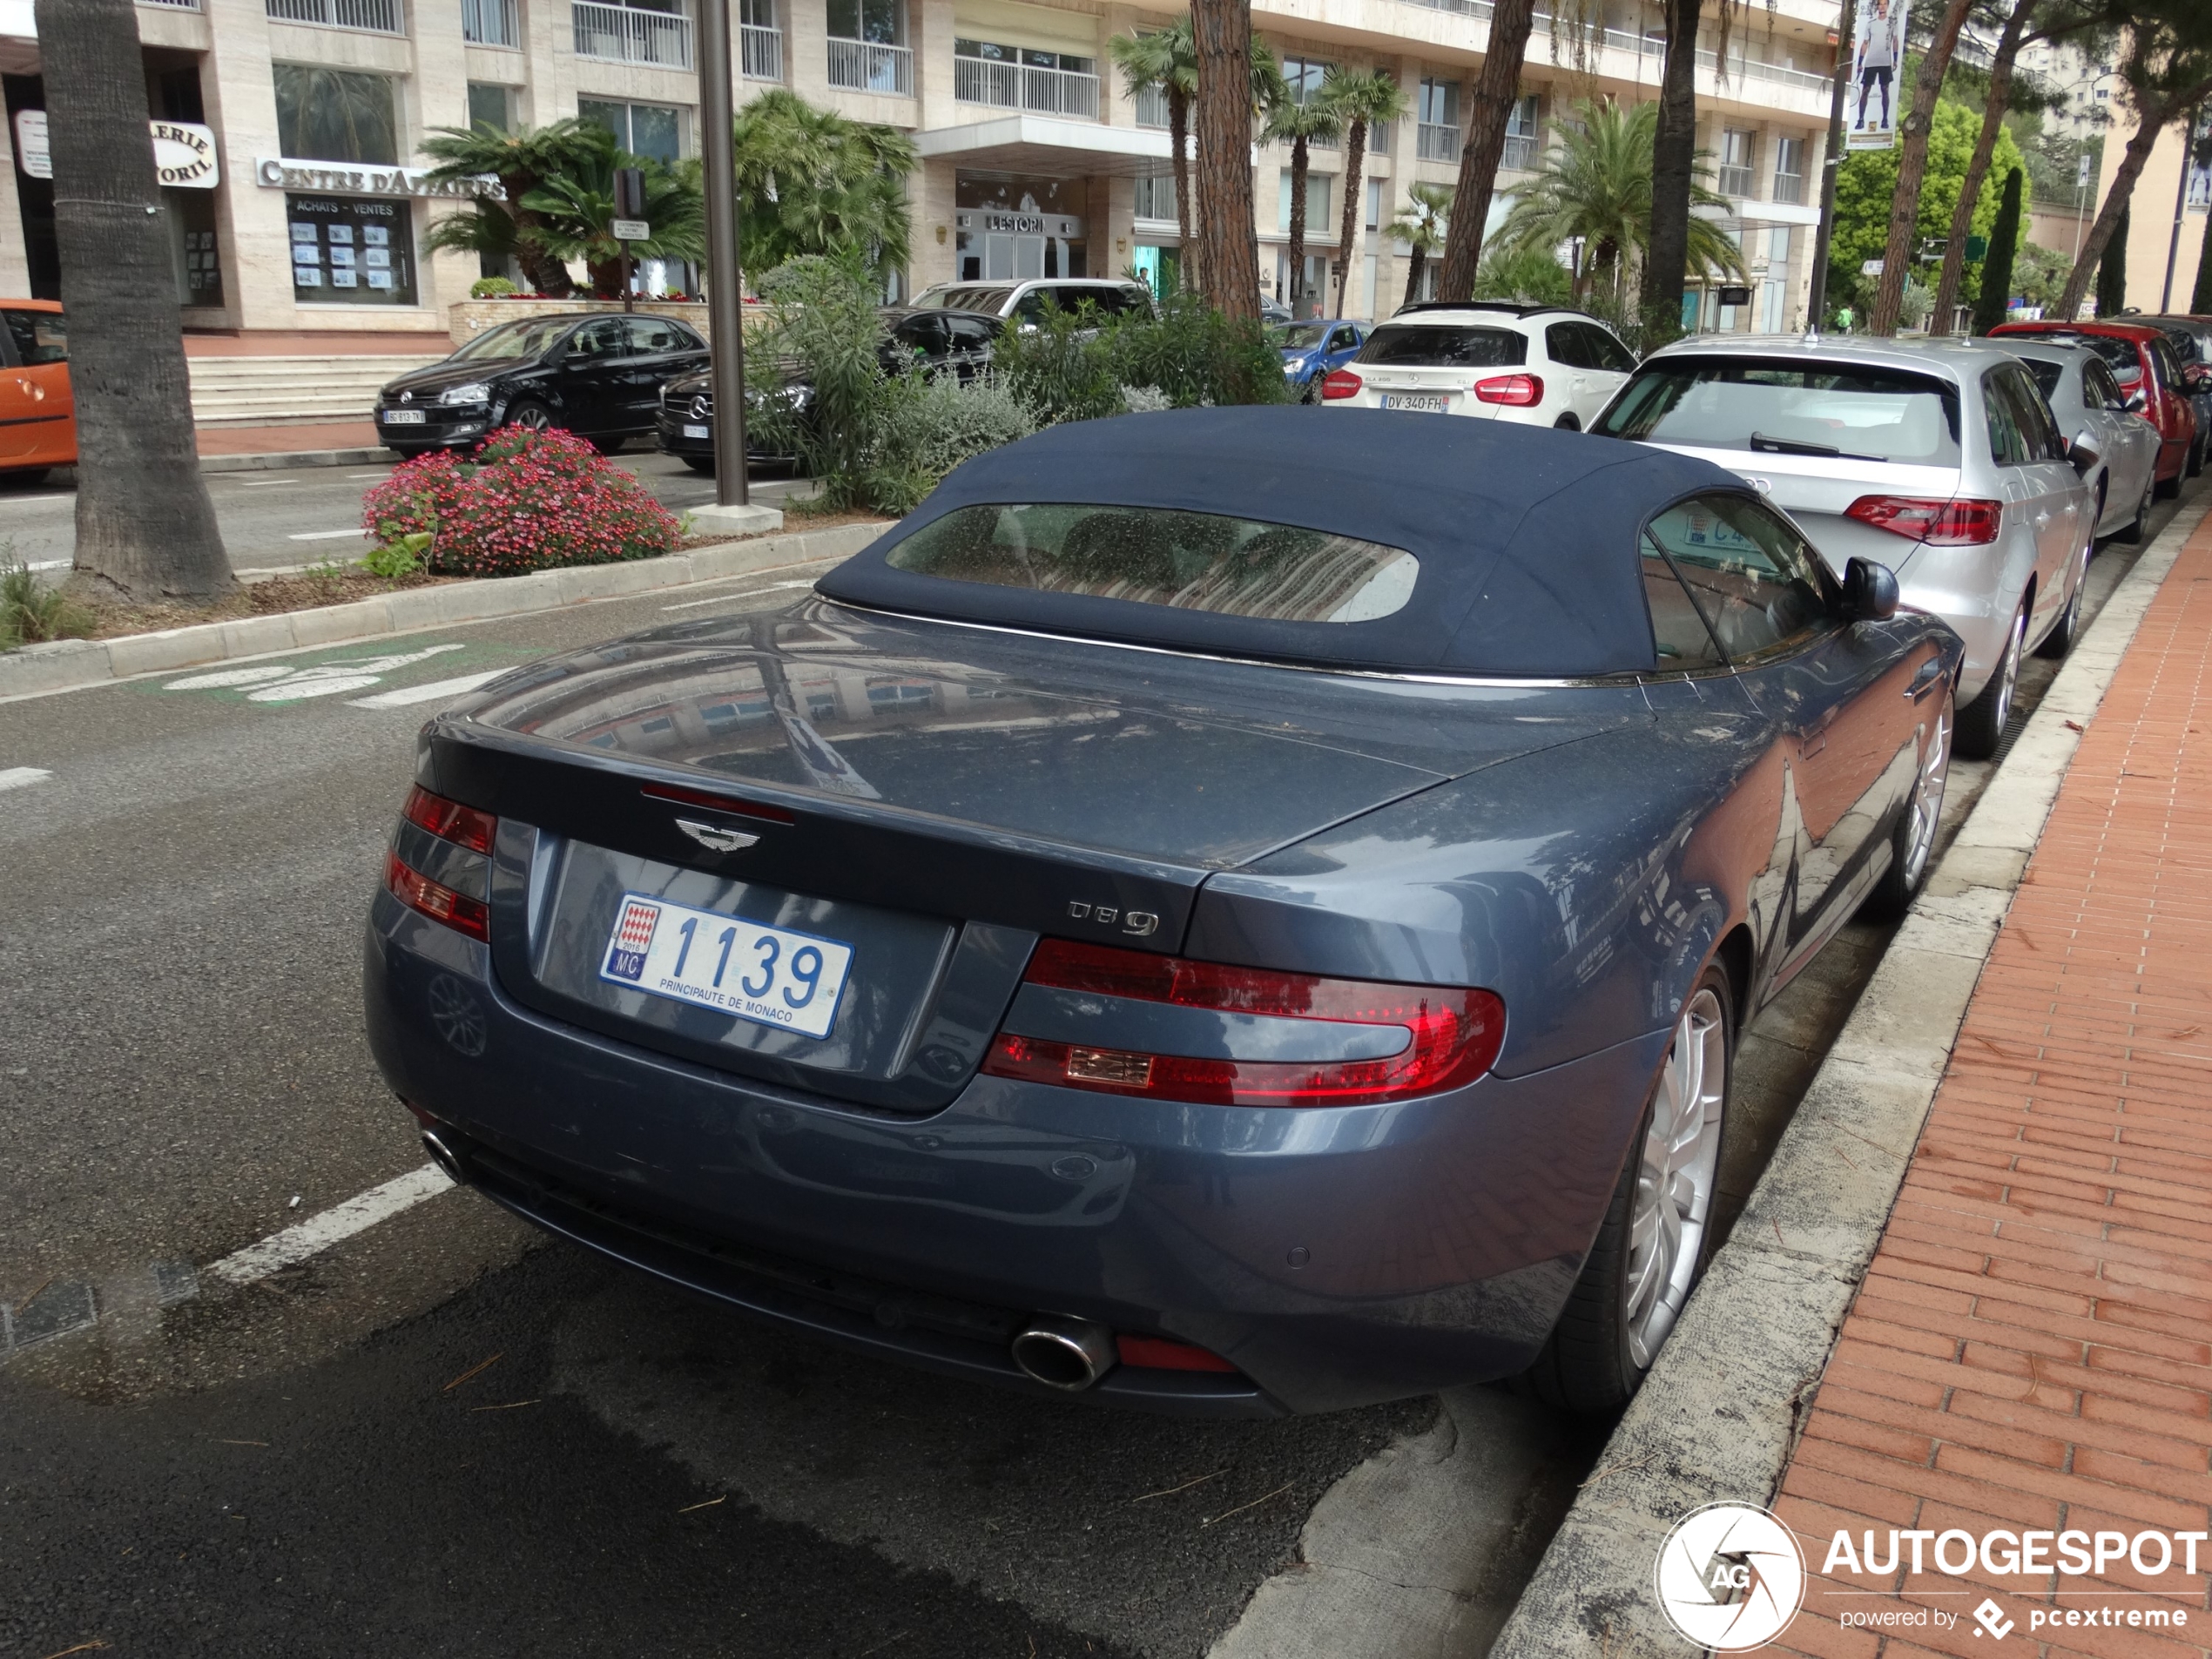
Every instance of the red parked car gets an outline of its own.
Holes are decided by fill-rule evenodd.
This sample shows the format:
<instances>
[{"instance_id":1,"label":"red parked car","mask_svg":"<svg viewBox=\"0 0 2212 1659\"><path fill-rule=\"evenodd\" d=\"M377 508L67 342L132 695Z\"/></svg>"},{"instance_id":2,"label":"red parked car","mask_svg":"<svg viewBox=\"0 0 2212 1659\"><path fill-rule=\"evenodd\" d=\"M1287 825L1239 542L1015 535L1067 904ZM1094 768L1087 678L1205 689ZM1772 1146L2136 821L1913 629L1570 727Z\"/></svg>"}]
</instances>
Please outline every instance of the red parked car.
<instances>
[{"instance_id":1,"label":"red parked car","mask_svg":"<svg viewBox=\"0 0 2212 1659\"><path fill-rule=\"evenodd\" d=\"M2195 472L2202 463L2197 445L2197 420L2182 361L2161 329L2131 320L2069 323L2053 321L2007 322L1991 330L1993 338L2017 334L2074 337L2100 354L2109 366L2127 397L2128 406L2158 430L2162 442L2155 470L2157 494L2163 496L2177 494L2182 476Z\"/></svg>"}]
</instances>

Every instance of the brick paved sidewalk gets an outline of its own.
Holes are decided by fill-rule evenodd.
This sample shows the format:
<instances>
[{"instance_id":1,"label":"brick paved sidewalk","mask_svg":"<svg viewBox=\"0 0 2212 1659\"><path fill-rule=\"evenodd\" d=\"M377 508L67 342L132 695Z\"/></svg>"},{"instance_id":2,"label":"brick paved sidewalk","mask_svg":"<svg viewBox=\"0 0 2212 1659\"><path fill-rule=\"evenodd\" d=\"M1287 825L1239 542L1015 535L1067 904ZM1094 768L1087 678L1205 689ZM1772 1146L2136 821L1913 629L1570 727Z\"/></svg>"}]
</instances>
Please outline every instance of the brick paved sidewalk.
<instances>
[{"instance_id":1,"label":"brick paved sidewalk","mask_svg":"<svg viewBox=\"0 0 2212 1659\"><path fill-rule=\"evenodd\" d=\"M1905 1573L1819 1575L1831 1534L1840 1527L1885 1554L1889 1529L2188 1531L2212 1530L2212 518L2204 520L2164 581L2080 746L1979 986L1881 1243L1827 1366L1775 1507L1800 1536L1811 1573L1804 1608L1778 1647L1812 1655L2060 1653L2174 1657L2212 1649L2211 1546L2201 1547L2198 1573L2148 1576L2117 1560L2099 1577L1946 1576L1930 1562L1898 1601L1864 1592L1905 1585ZM2029 1629L2033 1608L2186 1608L2187 1629ZM1940 1608L1957 1626L1881 1635L1838 1626L1841 1609ZM1992 1595L2017 1627L2001 1644L1977 1631L1971 1609Z\"/></svg>"}]
</instances>

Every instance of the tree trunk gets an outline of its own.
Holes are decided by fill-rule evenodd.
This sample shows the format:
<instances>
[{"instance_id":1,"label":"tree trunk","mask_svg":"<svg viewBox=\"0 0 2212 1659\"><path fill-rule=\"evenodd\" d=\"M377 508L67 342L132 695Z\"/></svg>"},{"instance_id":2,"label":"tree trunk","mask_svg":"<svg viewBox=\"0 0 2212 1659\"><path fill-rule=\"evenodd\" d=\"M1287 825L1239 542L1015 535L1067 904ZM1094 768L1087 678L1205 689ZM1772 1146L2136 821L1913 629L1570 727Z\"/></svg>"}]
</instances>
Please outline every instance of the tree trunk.
<instances>
[{"instance_id":1,"label":"tree trunk","mask_svg":"<svg viewBox=\"0 0 2212 1659\"><path fill-rule=\"evenodd\" d=\"M1474 87L1438 289L1440 300L1464 301L1472 296L1488 212L1513 108L1517 101L1527 44L1533 25L1534 0L1496 0L1486 56Z\"/></svg>"},{"instance_id":2,"label":"tree trunk","mask_svg":"<svg viewBox=\"0 0 2212 1659\"><path fill-rule=\"evenodd\" d=\"M2019 243L2022 213L2023 170L2015 166L2008 173L1982 275L1980 293L1972 318L1972 333L1984 336L2005 320L2009 289Z\"/></svg>"},{"instance_id":3,"label":"tree trunk","mask_svg":"<svg viewBox=\"0 0 2212 1659\"><path fill-rule=\"evenodd\" d=\"M1190 192L1190 171L1187 141L1190 120L1188 98L1170 85L1166 92L1179 238L1179 287L1190 293L1201 292L1197 272L1196 249L1192 232L1192 206Z\"/></svg>"},{"instance_id":4,"label":"tree trunk","mask_svg":"<svg viewBox=\"0 0 2212 1659\"><path fill-rule=\"evenodd\" d=\"M1413 304L1418 298L1426 260L1426 249L1418 240L1411 243L1407 268L1407 279L1401 306Z\"/></svg>"},{"instance_id":5,"label":"tree trunk","mask_svg":"<svg viewBox=\"0 0 2212 1659\"><path fill-rule=\"evenodd\" d=\"M2098 318L2108 320L2120 314L2125 309L2127 291L2127 254L2130 229L2132 203L2123 210L2097 269L2095 310Z\"/></svg>"},{"instance_id":6,"label":"tree trunk","mask_svg":"<svg viewBox=\"0 0 2212 1659\"><path fill-rule=\"evenodd\" d=\"M1982 126L1953 212L1928 330L1931 335L1948 335L1963 273L1966 243L2006 111L2014 64L2025 37L2027 24L2040 0L2016 0L2015 9L2006 25L1993 60Z\"/></svg>"},{"instance_id":7,"label":"tree trunk","mask_svg":"<svg viewBox=\"0 0 2212 1659\"><path fill-rule=\"evenodd\" d=\"M517 260L534 290L543 297L565 299L573 295L574 285L565 265L527 239L526 230L536 224L536 216L516 212L517 230L516 248Z\"/></svg>"},{"instance_id":8,"label":"tree trunk","mask_svg":"<svg viewBox=\"0 0 2212 1659\"><path fill-rule=\"evenodd\" d=\"M1203 245L1204 277L1215 307L1230 319L1257 319L1260 297L1254 221L1251 150L1252 137L1251 0L1195 0L1192 14L1197 63L1197 234Z\"/></svg>"},{"instance_id":9,"label":"tree trunk","mask_svg":"<svg viewBox=\"0 0 2212 1659\"><path fill-rule=\"evenodd\" d=\"M1898 328L1903 293L1913 253L1933 108L1972 0L1949 0L1918 73L1912 108L1899 125L1902 142L1898 172L1883 265L1870 320L1870 333L1879 337L1893 336Z\"/></svg>"},{"instance_id":10,"label":"tree trunk","mask_svg":"<svg viewBox=\"0 0 2212 1659\"><path fill-rule=\"evenodd\" d=\"M131 0L41 0L41 32L63 297L70 321L71 375L79 448L74 570L100 589L131 600L213 598L235 586L198 457L172 255L155 171L136 10Z\"/></svg>"},{"instance_id":11,"label":"tree trunk","mask_svg":"<svg viewBox=\"0 0 2212 1659\"><path fill-rule=\"evenodd\" d=\"M2057 309L2060 320L2075 320L2091 278L2127 209L2134 190L2161 132L2179 111L2188 107L2212 88L2212 82L2185 89L2182 94L2167 99L2144 94L2138 105L2139 124L2126 149L2107 195L2083 244Z\"/></svg>"},{"instance_id":12,"label":"tree trunk","mask_svg":"<svg viewBox=\"0 0 2212 1659\"><path fill-rule=\"evenodd\" d=\"M2212 214L2208 214L2204 236L2189 308L2194 314L2212 314Z\"/></svg>"},{"instance_id":13,"label":"tree trunk","mask_svg":"<svg viewBox=\"0 0 2212 1659\"><path fill-rule=\"evenodd\" d=\"M1695 155L1695 88L1696 41L1702 0L1663 0L1667 41L1654 143L1650 236L1642 271L1640 303L1646 351L1669 341L1683 334L1682 303L1689 257L1689 219Z\"/></svg>"},{"instance_id":14,"label":"tree trunk","mask_svg":"<svg viewBox=\"0 0 2212 1659\"><path fill-rule=\"evenodd\" d=\"M1291 172L1287 260L1289 266L1290 302L1294 320L1298 316L1298 304L1305 293L1304 276L1306 224L1306 188L1310 168L1310 151L1306 139L1301 136L1292 142Z\"/></svg>"},{"instance_id":15,"label":"tree trunk","mask_svg":"<svg viewBox=\"0 0 2212 1659\"><path fill-rule=\"evenodd\" d=\"M1338 251L1341 263L1335 315L1346 316L1348 285L1352 266L1354 243L1358 230L1357 212L1361 195L1367 124L1363 117L1351 122L1345 139L1345 192L1341 217Z\"/></svg>"}]
</instances>

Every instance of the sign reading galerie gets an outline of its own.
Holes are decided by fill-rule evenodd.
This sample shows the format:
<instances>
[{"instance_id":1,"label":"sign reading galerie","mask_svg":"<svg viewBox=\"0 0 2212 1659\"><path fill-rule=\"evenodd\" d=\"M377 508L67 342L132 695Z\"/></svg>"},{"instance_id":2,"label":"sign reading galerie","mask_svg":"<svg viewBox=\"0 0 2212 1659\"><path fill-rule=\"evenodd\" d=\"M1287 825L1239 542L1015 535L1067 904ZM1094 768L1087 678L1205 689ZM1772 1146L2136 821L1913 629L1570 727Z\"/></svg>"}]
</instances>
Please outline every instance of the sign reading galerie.
<instances>
[{"instance_id":1,"label":"sign reading galerie","mask_svg":"<svg viewBox=\"0 0 2212 1659\"><path fill-rule=\"evenodd\" d=\"M215 137L211 128L199 124L157 119L149 123L158 182L165 187L212 190L220 183L220 172ZM17 161L26 176L48 180L53 176L45 111L24 108L13 118Z\"/></svg>"},{"instance_id":2,"label":"sign reading galerie","mask_svg":"<svg viewBox=\"0 0 2212 1659\"><path fill-rule=\"evenodd\" d=\"M261 187L383 198L447 198L504 199L503 191L496 177L488 174L433 181L428 170L265 157L254 162L254 178Z\"/></svg>"}]
</instances>

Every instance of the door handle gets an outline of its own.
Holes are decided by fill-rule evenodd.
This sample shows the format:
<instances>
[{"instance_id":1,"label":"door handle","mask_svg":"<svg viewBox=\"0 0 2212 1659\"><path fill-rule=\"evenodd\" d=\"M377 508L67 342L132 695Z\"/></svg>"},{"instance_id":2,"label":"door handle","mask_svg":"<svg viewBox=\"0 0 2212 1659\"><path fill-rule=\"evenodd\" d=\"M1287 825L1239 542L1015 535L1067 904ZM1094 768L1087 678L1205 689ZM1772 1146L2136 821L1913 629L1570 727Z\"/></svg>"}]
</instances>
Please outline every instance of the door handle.
<instances>
[{"instance_id":1,"label":"door handle","mask_svg":"<svg viewBox=\"0 0 2212 1659\"><path fill-rule=\"evenodd\" d=\"M1923 663L1904 693L1908 698L1917 701L1923 698L1940 683L1942 676L1942 663L1940 658L1931 658Z\"/></svg>"}]
</instances>

